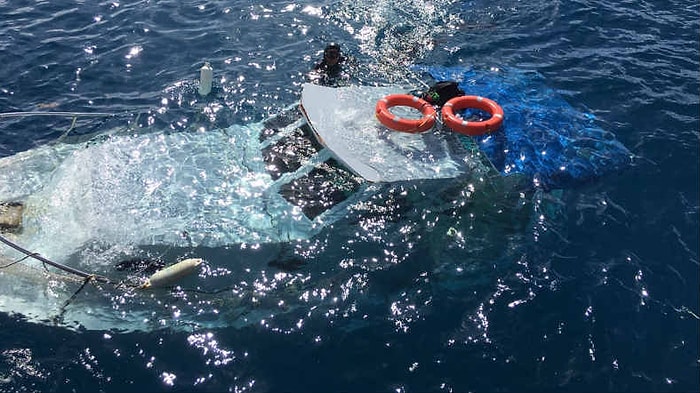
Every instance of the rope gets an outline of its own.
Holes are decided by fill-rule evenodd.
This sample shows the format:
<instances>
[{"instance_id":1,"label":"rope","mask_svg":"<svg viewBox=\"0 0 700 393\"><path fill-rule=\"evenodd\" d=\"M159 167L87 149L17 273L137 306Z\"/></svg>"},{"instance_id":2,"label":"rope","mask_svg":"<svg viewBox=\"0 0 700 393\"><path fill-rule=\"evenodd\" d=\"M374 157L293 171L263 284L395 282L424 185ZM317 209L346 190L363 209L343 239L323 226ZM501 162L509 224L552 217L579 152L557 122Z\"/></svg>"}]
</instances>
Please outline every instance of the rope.
<instances>
[{"instance_id":1,"label":"rope","mask_svg":"<svg viewBox=\"0 0 700 393\"><path fill-rule=\"evenodd\" d=\"M25 117L32 116L55 116L72 117L72 122L70 128L61 135L58 139L58 141L62 141L74 128L79 117L111 117L116 115L112 113L94 112L50 112L31 111L27 112L12 112L0 113L0 119L5 118Z\"/></svg>"},{"instance_id":2,"label":"rope","mask_svg":"<svg viewBox=\"0 0 700 393\"><path fill-rule=\"evenodd\" d=\"M59 312L54 318L54 322L59 323L62 321L66 311L66 309L70 304L84 288L87 284L95 278L96 276L90 275L83 280L82 284L73 294L69 299L68 298L61 307Z\"/></svg>"},{"instance_id":3,"label":"rope","mask_svg":"<svg viewBox=\"0 0 700 393\"><path fill-rule=\"evenodd\" d=\"M87 273L69 266L58 263L45 258L40 255L36 253L33 253L25 249L4 237L5 236L0 235L0 241L13 248L23 253L29 257L35 258L45 264L47 264L62 270L69 273L79 276L85 279L90 278L96 281L106 283L112 283L108 278Z\"/></svg>"},{"instance_id":4,"label":"rope","mask_svg":"<svg viewBox=\"0 0 700 393\"><path fill-rule=\"evenodd\" d=\"M0 113L0 118L26 117L31 116L53 116L76 117L97 117L114 116L114 113L88 112L48 112L30 111L28 112L12 112Z\"/></svg>"}]
</instances>

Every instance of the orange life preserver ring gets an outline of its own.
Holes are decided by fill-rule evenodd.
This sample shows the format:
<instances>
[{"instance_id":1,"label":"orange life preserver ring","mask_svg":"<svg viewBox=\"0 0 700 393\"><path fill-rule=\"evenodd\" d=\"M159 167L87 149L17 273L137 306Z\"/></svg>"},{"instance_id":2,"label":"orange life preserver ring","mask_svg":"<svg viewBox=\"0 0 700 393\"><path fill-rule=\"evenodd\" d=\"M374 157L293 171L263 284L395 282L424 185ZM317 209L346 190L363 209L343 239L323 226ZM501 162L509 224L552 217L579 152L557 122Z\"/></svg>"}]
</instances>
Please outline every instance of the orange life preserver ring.
<instances>
[{"instance_id":1,"label":"orange life preserver ring","mask_svg":"<svg viewBox=\"0 0 700 393\"><path fill-rule=\"evenodd\" d=\"M379 100L376 105L376 116L380 123L393 130L410 133L417 133L425 131L433 127L435 122L436 112L432 105L420 98L415 96L404 94L391 94ZM392 113L389 109L395 106L407 106L418 110L422 113L423 117L419 119L410 119L402 118Z\"/></svg>"},{"instance_id":2,"label":"orange life preserver ring","mask_svg":"<svg viewBox=\"0 0 700 393\"><path fill-rule=\"evenodd\" d=\"M442 118L444 123L451 129L459 133L471 136L475 136L498 130L502 126L504 115L503 109L494 101L480 96L460 96L451 99L442 107ZM488 120L482 121L467 121L460 118L455 115L455 111L466 109L467 108L473 108L488 112L491 116Z\"/></svg>"}]
</instances>

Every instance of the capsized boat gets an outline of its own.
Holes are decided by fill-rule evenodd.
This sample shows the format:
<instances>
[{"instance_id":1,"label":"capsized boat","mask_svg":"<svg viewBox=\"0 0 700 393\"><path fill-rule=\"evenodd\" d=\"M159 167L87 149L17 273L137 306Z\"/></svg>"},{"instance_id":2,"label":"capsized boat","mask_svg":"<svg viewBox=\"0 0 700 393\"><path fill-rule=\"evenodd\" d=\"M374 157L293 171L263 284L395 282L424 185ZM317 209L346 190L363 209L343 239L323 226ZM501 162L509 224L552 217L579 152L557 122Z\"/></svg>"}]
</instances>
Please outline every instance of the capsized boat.
<instances>
[{"instance_id":1,"label":"capsized boat","mask_svg":"<svg viewBox=\"0 0 700 393\"><path fill-rule=\"evenodd\" d=\"M264 318L266 307L280 311L278 296L285 299L285 311L301 305L293 292L303 290L304 281L292 276L262 305L258 291L247 284L257 279L253 261L262 260L261 272L290 241L310 239L328 228L341 229L349 216L364 214L372 197L395 184L416 184L424 195L467 195L476 207L480 198L491 204L487 189L502 197L511 188L542 184L554 187L590 179L624 165L631 155L610 133L601 130L550 91L534 88L527 76L502 72L431 68L435 80L456 79L466 92L495 99L506 111L502 130L477 138L465 137L439 125L425 132L410 134L388 130L375 119L375 103L388 94L407 91L403 86L373 87L352 86L333 88L304 84L300 103L263 122L201 132L147 132L131 129L113 129L87 139L65 140L0 159L0 200L8 214L0 229L3 237L42 257L114 281L134 279L122 269L132 267L144 279L151 268L198 256L205 260L198 274L183 278L176 291L144 291L132 286L117 287L105 282L86 283L85 279L41 263L13 248L0 245L0 312L19 314L29 320L75 328L131 331L165 328L233 326L255 321L254 311ZM162 283L173 277L150 276ZM466 187L477 192L450 193ZM522 193L513 193L522 205Z\"/></svg>"},{"instance_id":2,"label":"capsized boat","mask_svg":"<svg viewBox=\"0 0 700 393\"><path fill-rule=\"evenodd\" d=\"M203 132L143 132L131 129L110 130L85 140L64 140L0 159L0 199L22 217L19 224L6 227L2 236L31 252L69 267L116 281L132 278L116 266L134 265L141 274L154 264L147 259L155 255L169 255L173 261L234 247L247 250L261 248L264 253L275 253L276 245L309 238L365 208L369 197L394 183L418 182L432 192L457 186L454 178L474 178L477 187L500 175L476 148L469 150L451 132L438 130L420 135L399 134L383 127L374 119L375 101L401 87L351 87L331 88L308 84L303 87L301 104L263 122ZM181 303L176 318L168 305L174 295L148 293L132 288L117 288L105 282L93 282L72 298L86 280L43 263L0 243L2 259L0 274L0 311L20 314L31 320L90 329L136 330L193 325L219 326L237 323L241 294L216 289L189 295L190 302ZM232 266L211 266L207 260L199 275L183 278L181 286L230 286L231 277L221 278L221 270L236 271ZM218 305L228 304L231 310L206 311L214 296Z\"/></svg>"}]
</instances>

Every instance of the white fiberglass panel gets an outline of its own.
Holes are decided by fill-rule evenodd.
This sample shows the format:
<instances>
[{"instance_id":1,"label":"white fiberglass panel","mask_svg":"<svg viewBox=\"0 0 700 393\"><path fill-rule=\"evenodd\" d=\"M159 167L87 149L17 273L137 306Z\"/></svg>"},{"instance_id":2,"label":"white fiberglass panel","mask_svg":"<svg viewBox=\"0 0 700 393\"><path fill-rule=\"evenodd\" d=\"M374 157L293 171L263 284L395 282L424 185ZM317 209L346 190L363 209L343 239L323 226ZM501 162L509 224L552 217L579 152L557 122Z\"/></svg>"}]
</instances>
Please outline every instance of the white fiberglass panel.
<instances>
[{"instance_id":1,"label":"white fiberglass panel","mask_svg":"<svg viewBox=\"0 0 700 393\"><path fill-rule=\"evenodd\" d=\"M378 100L387 95L405 93L406 90L399 87L363 87L355 86L336 88L304 84L302 96L302 105L310 123L324 145L330 150L345 164L362 177L373 182L388 182L408 180L452 178L469 173L469 163L465 162L464 154L460 157L453 154L450 147L455 145L454 135L436 128L417 134L412 134L390 130L380 124L375 117L375 106ZM411 114L412 109L404 108L394 108L395 113L408 117L420 113Z\"/></svg>"}]
</instances>

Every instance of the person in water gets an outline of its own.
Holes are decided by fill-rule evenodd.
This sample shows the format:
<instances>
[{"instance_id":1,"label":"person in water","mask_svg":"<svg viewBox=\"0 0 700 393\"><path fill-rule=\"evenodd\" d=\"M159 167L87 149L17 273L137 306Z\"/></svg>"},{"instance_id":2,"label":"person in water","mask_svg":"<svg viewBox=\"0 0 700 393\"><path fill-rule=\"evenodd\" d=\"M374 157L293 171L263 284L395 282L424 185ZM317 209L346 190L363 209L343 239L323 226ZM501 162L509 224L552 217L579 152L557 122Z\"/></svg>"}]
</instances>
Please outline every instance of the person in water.
<instances>
[{"instance_id":1,"label":"person in water","mask_svg":"<svg viewBox=\"0 0 700 393\"><path fill-rule=\"evenodd\" d=\"M337 86L341 80L349 79L349 76L345 73L344 66L347 60L347 58L342 54L340 45L334 43L330 43L325 47L323 54L323 59L315 65L312 73L311 74L311 80L322 85L333 86Z\"/></svg>"},{"instance_id":2,"label":"person in water","mask_svg":"<svg viewBox=\"0 0 700 393\"><path fill-rule=\"evenodd\" d=\"M432 105L438 108L444 106L446 102L455 97L464 96L465 92L460 88L458 82L450 80L440 81L435 83L429 87L428 91L412 90L411 94L425 100Z\"/></svg>"}]
</instances>

